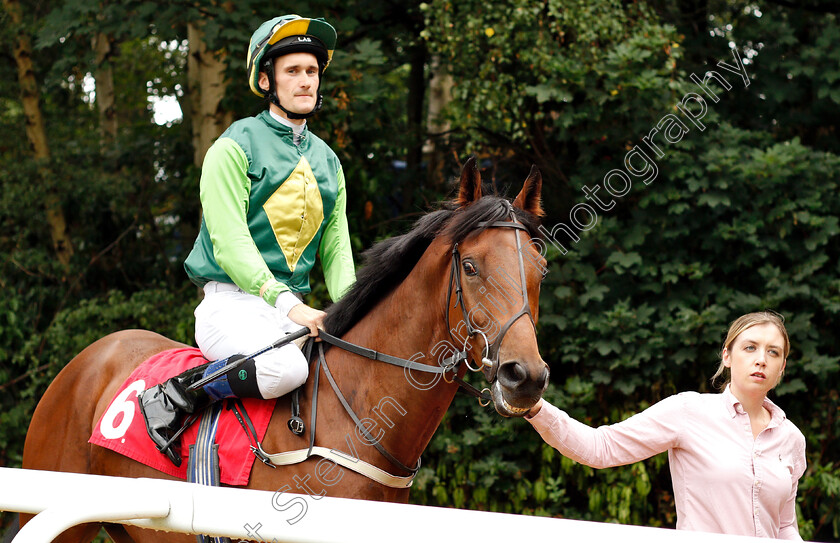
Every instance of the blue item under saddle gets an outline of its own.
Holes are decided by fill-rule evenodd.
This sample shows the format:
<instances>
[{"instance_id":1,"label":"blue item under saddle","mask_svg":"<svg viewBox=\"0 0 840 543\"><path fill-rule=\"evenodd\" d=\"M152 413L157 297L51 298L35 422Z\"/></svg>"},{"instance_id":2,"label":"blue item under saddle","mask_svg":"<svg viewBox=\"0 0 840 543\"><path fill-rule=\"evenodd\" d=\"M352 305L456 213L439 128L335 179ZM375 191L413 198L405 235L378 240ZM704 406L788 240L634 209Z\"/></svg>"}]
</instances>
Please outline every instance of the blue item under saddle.
<instances>
[{"instance_id":1,"label":"blue item under saddle","mask_svg":"<svg viewBox=\"0 0 840 543\"><path fill-rule=\"evenodd\" d=\"M188 482L212 486L220 486L220 469L218 449L219 445L215 443L215 438L222 407L222 403L216 402L206 409L201 416L196 442L189 447L189 460L187 470L187 478ZM197 543L230 543L230 539L226 537L214 537L203 535L197 535Z\"/></svg>"}]
</instances>

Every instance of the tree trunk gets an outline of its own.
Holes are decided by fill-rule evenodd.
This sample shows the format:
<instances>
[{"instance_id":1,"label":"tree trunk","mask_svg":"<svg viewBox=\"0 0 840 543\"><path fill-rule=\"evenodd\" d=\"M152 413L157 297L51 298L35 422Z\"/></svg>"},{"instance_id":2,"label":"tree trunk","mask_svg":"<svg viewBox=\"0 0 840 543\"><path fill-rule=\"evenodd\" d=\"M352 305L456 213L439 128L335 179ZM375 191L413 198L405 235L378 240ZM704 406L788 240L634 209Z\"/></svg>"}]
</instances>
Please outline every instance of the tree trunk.
<instances>
[{"instance_id":1,"label":"tree trunk","mask_svg":"<svg viewBox=\"0 0 840 543\"><path fill-rule=\"evenodd\" d=\"M37 163L41 186L47 187L44 202L47 221L54 250L60 263L67 269L73 254L73 247L67 232L66 222L55 181L55 175L50 169L50 154L40 104L39 92L32 64L32 43L23 26L21 7L18 0L1 0L15 28L14 55L18 70L18 76L26 125L26 133Z\"/></svg>"},{"instance_id":2,"label":"tree trunk","mask_svg":"<svg viewBox=\"0 0 840 543\"><path fill-rule=\"evenodd\" d=\"M203 34L197 23L188 23L188 38L190 50L187 69L188 73L189 100L192 125L192 136L194 151L194 164L200 168L207 150L232 121L232 114L223 110L220 106L221 100L225 95L227 84L224 75L226 66L224 53L209 51L203 39Z\"/></svg>"},{"instance_id":3,"label":"tree trunk","mask_svg":"<svg viewBox=\"0 0 840 543\"><path fill-rule=\"evenodd\" d=\"M97 32L92 39L92 46L95 56L96 103L99 112L101 140L104 145L113 146L116 141L118 129L118 122L115 105L115 95L113 71L110 61L110 57L113 53L113 37Z\"/></svg>"},{"instance_id":4,"label":"tree trunk","mask_svg":"<svg viewBox=\"0 0 840 543\"><path fill-rule=\"evenodd\" d=\"M428 183L437 190L441 190L445 187L446 177L443 167L448 140L446 133L451 129L449 123L442 118L445 107L452 99L452 89L454 85L454 79L440 64L439 58L433 57L431 64L431 76L429 82L427 117L427 130L429 137L424 147L424 153L427 164Z\"/></svg>"},{"instance_id":5,"label":"tree trunk","mask_svg":"<svg viewBox=\"0 0 840 543\"><path fill-rule=\"evenodd\" d=\"M420 173L423 150L423 141L424 103L426 87L425 67L427 56L425 45L421 42L410 51L411 70L408 79L407 116L408 135L406 164L407 164L408 177L412 182L406 183L403 189L403 212L412 209L413 188L424 180Z\"/></svg>"}]
</instances>

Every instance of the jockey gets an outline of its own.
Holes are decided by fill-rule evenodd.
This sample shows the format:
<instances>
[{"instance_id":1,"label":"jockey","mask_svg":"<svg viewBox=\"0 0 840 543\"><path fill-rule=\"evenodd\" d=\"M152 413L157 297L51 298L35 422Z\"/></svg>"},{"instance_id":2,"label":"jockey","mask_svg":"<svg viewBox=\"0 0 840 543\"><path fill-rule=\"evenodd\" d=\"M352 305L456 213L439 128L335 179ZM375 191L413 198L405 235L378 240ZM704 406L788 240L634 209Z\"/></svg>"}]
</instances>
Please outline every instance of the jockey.
<instances>
[{"instance_id":1,"label":"jockey","mask_svg":"<svg viewBox=\"0 0 840 543\"><path fill-rule=\"evenodd\" d=\"M248 80L252 92L270 101L268 111L234 122L206 152L199 186L203 215L199 235L184 265L190 279L204 290L204 298L195 310L197 343L203 355L211 362L182 374L144 392L139 400L151 440L178 466L181 457L169 445L180 428L183 413L194 413L217 400L228 397L277 398L301 386L308 376L308 362L293 342L250 359L231 372L195 391L186 391L188 385L280 339L283 335L307 326L315 338L326 314L303 303L301 295L310 292L309 276L317 254L321 261L327 289L334 302L355 282L355 269L351 251L346 213L345 179L338 157L323 141L308 130L306 119L321 109L320 78L331 60L337 33L325 20L286 15L265 22L252 34L247 59Z\"/></svg>"}]
</instances>

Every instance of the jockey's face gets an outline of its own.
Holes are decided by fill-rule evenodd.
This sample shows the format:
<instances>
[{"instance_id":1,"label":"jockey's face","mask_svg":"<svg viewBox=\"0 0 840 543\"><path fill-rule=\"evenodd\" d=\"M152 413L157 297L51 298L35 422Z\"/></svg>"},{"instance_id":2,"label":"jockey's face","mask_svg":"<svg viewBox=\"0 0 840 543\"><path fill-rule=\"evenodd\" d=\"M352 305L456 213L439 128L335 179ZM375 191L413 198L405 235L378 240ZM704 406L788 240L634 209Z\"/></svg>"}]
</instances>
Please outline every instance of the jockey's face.
<instances>
[{"instance_id":1,"label":"jockey's face","mask_svg":"<svg viewBox=\"0 0 840 543\"><path fill-rule=\"evenodd\" d=\"M279 102L288 110L294 113L305 114L313 110L317 102L317 93L319 85L319 68L317 58L311 53L298 52L281 56L274 59L275 88ZM268 90L269 86L268 76L263 72L259 73L259 84L262 89ZM281 109L271 104L272 111L284 117L288 117ZM301 124L304 119L291 119L294 124Z\"/></svg>"}]
</instances>

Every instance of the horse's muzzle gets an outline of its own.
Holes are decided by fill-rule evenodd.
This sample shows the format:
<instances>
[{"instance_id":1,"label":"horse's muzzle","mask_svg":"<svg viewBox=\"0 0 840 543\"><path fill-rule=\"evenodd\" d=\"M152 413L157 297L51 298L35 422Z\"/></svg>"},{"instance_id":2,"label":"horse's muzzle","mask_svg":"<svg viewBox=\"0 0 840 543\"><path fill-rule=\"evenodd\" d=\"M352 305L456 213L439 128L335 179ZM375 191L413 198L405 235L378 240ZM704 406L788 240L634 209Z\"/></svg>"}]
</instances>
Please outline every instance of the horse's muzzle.
<instances>
[{"instance_id":1,"label":"horse's muzzle","mask_svg":"<svg viewBox=\"0 0 840 543\"><path fill-rule=\"evenodd\" d=\"M548 384L549 371L547 365L544 364L534 372L529 372L527 366L517 361L508 361L500 365L494 382L491 391L495 407L499 414L507 417L524 416L533 405L539 400Z\"/></svg>"}]
</instances>

